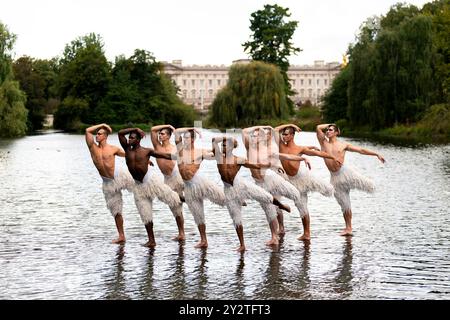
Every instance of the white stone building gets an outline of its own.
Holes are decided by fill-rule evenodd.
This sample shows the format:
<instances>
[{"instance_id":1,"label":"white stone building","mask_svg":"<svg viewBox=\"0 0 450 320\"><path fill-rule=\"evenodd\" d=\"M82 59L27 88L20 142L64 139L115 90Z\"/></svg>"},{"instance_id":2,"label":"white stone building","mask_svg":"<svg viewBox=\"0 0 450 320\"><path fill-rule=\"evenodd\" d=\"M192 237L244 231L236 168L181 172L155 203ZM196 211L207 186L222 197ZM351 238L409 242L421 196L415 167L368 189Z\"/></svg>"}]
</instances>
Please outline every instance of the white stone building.
<instances>
[{"instance_id":1,"label":"white stone building","mask_svg":"<svg viewBox=\"0 0 450 320\"><path fill-rule=\"evenodd\" d=\"M225 86L228 80L228 76L229 66L222 65L218 66L214 65L198 65L182 66L182 60L174 60L170 63L163 61L165 73L173 79L180 90L178 94L185 103L194 105L195 109L202 111L207 111L219 90ZM324 61L315 61L314 65L290 66L288 73L291 82L292 88L297 94L292 98L296 104L300 105L308 100L313 104L319 104L322 97L331 84L333 79L339 72L341 68L339 62L334 62L325 64ZM251 60L237 60L232 63L247 63Z\"/></svg>"}]
</instances>

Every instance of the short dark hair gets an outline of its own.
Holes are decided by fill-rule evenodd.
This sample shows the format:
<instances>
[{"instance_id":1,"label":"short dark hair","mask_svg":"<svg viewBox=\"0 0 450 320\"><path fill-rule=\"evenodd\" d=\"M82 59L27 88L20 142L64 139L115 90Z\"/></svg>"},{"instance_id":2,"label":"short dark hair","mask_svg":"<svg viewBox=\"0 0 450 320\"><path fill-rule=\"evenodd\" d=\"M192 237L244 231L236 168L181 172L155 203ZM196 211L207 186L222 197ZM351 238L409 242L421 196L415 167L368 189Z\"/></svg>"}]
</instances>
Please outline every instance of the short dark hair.
<instances>
[{"instance_id":1,"label":"short dark hair","mask_svg":"<svg viewBox=\"0 0 450 320\"><path fill-rule=\"evenodd\" d=\"M284 128L283 132L284 134L287 130L289 134L293 134L295 133L295 129L293 127L289 126L289 127Z\"/></svg>"},{"instance_id":2,"label":"short dark hair","mask_svg":"<svg viewBox=\"0 0 450 320\"><path fill-rule=\"evenodd\" d=\"M338 133L338 135L340 134L340 130L338 126L337 125L333 123L334 124L329 124L328 128L333 127L334 131Z\"/></svg>"},{"instance_id":3,"label":"short dark hair","mask_svg":"<svg viewBox=\"0 0 450 320\"><path fill-rule=\"evenodd\" d=\"M141 137L140 133L136 130L134 130L130 132L129 135L130 136L131 134L135 134L137 139L138 140L140 141L142 137Z\"/></svg>"},{"instance_id":4,"label":"short dark hair","mask_svg":"<svg viewBox=\"0 0 450 320\"><path fill-rule=\"evenodd\" d=\"M167 127L162 129L161 128L160 132L162 131L166 131L169 136L171 136L173 131L171 128Z\"/></svg>"},{"instance_id":5,"label":"short dark hair","mask_svg":"<svg viewBox=\"0 0 450 320\"><path fill-rule=\"evenodd\" d=\"M97 134L102 128L104 131L104 133L106 137L109 136L109 132L106 127L103 126L99 128L96 132Z\"/></svg>"}]
</instances>

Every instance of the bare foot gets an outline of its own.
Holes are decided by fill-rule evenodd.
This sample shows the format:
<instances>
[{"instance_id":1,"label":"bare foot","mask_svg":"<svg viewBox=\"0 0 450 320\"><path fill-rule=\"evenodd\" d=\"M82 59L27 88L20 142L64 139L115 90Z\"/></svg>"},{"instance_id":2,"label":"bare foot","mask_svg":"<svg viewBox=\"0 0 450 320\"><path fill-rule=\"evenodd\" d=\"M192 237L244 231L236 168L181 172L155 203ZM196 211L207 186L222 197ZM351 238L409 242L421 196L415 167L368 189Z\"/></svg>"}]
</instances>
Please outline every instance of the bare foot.
<instances>
[{"instance_id":1,"label":"bare foot","mask_svg":"<svg viewBox=\"0 0 450 320\"><path fill-rule=\"evenodd\" d=\"M284 236L285 235L285 231L284 227L280 227L278 230L278 235L280 236Z\"/></svg>"},{"instance_id":2,"label":"bare foot","mask_svg":"<svg viewBox=\"0 0 450 320\"><path fill-rule=\"evenodd\" d=\"M145 247L154 248L156 245L156 243L152 241L148 241L148 242L142 245Z\"/></svg>"},{"instance_id":3,"label":"bare foot","mask_svg":"<svg viewBox=\"0 0 450 320\"><path fill-rule=\"evenodd\" d=\"M277 238L272 238L272 239L266 242L265 244L268 246L275 246L279 245L279 239Z\"/></svg>"},{"instance_id":4,"label":"bare foot","mask_svg":"<svg viewBox=\"0 0 450 320\"><path fill-rule=\"evenodd\" d=\"M112 242L114 244L124 244L126 240L125 241L125 237L120 237L116 239L113 239Z\"/></svg>"},{"instance_id":5,"label":"bare foot","mask_svg":"<svg viewBox=\"0 0 450 320\"><path fill-rule=\"evenodd\" d=\"M339 234L342 236L353 236L352 231L352 229L345 229Z\"/></svg>"},{"instance_id":6,"label":"bare foot","mask_svg":"<svg viewBox=\"0 0 450 320\"><path fill-rule=\"evenodd\" d=\"M207 241L199 241L195 246L195 248L207 248L208 246L208 245Z\"/></svg>"},{"instance_id":7,"label":"bare foot","mask_svg":"<svg viewBox=\"0 0 450 320\"><path fill-rule=\"evenodd\" d=\"M310 234L304 234L296 239L299 239L297 240L304 241L310 241L311 237L310 239Z\"/></svg>"},{"instance_id":8,"label":"bare foot","mask_svg":"<svg viewBox=\"0 0 450 320\"><path fill-rule=\"evenodd\" d=\"M240 246L235 250L239 252L244 252L246 250L245 246L241 245L243 246Z\"/></svg>"},{"instance_id":9,"label":"bare foot","mask_svg":"<svg viewBox=\"0 0 450 320\"><path fill-rule=\"evenodd\" d=\"M179 235L172 238L172 240L181 242L185 240L185 235L183 234L184 235L179 234Z\"/></svg>"}]
</instances>

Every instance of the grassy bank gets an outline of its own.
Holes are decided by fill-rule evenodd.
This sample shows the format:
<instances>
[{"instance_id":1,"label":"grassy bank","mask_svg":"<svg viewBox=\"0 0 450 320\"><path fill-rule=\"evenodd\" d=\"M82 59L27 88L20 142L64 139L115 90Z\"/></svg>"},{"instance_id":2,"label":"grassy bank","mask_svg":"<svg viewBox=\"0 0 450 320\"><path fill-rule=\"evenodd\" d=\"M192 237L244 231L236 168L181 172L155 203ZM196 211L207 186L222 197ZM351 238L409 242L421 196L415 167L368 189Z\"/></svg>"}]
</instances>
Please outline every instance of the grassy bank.
<instances>
[{"instance_id":1,"label":"grassy bank","mask_svg":"<svg viewBox=\"0 0 450 320\"><path fill-rule=\"evenodd\" d=\"M397 125L393 127L374 131L367 127L351 128L345 120L341 120L337 121L338 126L341 128L343 136L359 137L389 141L395 143L422 144L446 144L450 143L450 106L445 104L433 105L426 113L421 120L416 123L408 125Z\"/></svg>"}]
</instances>

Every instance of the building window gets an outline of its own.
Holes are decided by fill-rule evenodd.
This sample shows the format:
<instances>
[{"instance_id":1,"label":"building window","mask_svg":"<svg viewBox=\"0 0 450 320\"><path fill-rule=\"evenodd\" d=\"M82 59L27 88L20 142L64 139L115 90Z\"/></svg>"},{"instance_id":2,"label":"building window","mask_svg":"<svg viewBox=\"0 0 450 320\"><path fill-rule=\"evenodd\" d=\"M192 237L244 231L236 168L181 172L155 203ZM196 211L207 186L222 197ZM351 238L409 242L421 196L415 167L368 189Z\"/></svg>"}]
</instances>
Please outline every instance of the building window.
<instances>
[{"instance_id":1,"label":"building window","mask_svg":"<svg viewBox=\"0 0 450 320\"><path fill-rule=\"evenodd\" d=\"M191 81L192 86L195 86L195 81L193 78Z\"/></svg>"},{"instance_id":2,"label":"building window","mask_svg":"<svg viewBox=\"0 0 450 320\"><path fill-rule=\"evenodd\" d=\"M312 84L312 80L310 79L308 81L310 86Z\"/></svg>"},{"instance_id":3,"label":"building window","mask_svg":"<svg viewBox=\"0 0 450 320\"><path fill-rule=\"evenodd\" d=\"M219 78L217 81L217 85L220 86L221 86L221 81Z\"/></svg>"},{"instance_id":4,"label":"building window","mask_svg":"<svg viewBox=\"0 0 450 320\"><path fill-rule=\"evenodd\" d=\"M184 78L183 80L183 86L186 87L187 83L187 82Z\"/></svg>"},{"instance_id":5,"label":"building window","mask_svg":"<svg viewBox=\"0 0 450 320\"><path fill-rule=\"evenodd\" d=\"M303 79L299 80L301 81L301 85L303 85L304 84L304 80Z\"/></svg>"},{"instance_id":6,"label":"building window","mask_svg":"<svg viewBox=\"0 0 450 320\"><path fill-rule=\"evenodd\" d=\"M326 79L324 79L324 85L327 85L328 84L328 80Z\"/></svg>"},{"instance_id":7,"label":"building window","mask_svg":"<svg viewBox=\"0 0 450 320\"><path fill-rule=\"evenodd\" d=\"M212 80L210 78L209 82L209 86L212 87Z\"/></svg>"},{"instance_id":8,"label":"building window","mask_svg":"<svg viewBox=\"0 0 450 320\"><path fill-rule=\"evenodd\" d=\"M303 97L304 97L305 91L304 93L304 89L301 89L300 92L300 96Z\"/></svg>"},{"instance_id":9,"label":"building window","mask_svg":"<svg viewBox=\"0 0 450 320\"><path fill-rule=\"evenodd\" d=\"M312 89L308 89L308 97L312 97Z\"/></svg>"},{"instance_id":10,"label":"building window","mask_svg":"<svg viewBox=\"0 0 450 320\"><path fill-rule=\"evenodd\" d=\"M183 90L183 94L182 92L183 98L187 98L187 90Z\"/></svg>"},{"instance_id":11,"label":"building window","mask_svg":"<svg viewBox=\"0 0 450 320\"><path fill-rule=\"evenodd\" d=\"M213 90L211 89L209 90L208 91L208 96L209 98L213 98Z\"/></svg>"},{"instance_id":12,"label":"building window","mask_svg":"<svg viewBox=\"0 0 450 320\"><path fill-rule=\"evenodd\" d=\"M317 85L321 84L320 83L320 79L317 79Z\"/></svg>"},{"instance_id":13,"label":"building window","mask_svg":"<svg viewBox=\"0 0 450 320\"><path fill-rule=\"evenodd\" d=\"M200 84L203 88L204 84L204 80L202 78L200 81Z\"/></svg>"},{"instance_id":14,"label":"building window","mask_svg":"<svg viewBox=\"0 0 450 320\"><path fill-rule=\"evenodd\" d=\"M194 99L195 99L196 95L196 90L192 90L191 93L191 98Z\"/></svg>"}]
</instances>

